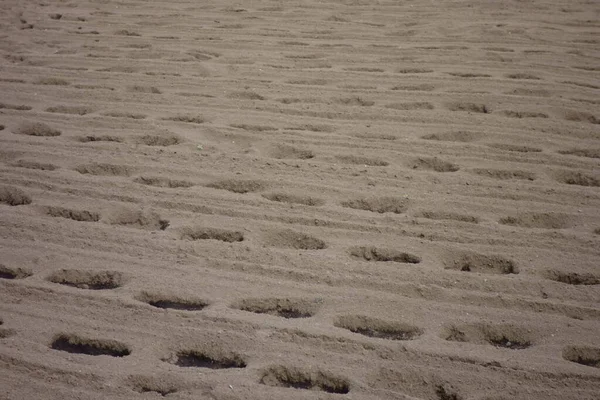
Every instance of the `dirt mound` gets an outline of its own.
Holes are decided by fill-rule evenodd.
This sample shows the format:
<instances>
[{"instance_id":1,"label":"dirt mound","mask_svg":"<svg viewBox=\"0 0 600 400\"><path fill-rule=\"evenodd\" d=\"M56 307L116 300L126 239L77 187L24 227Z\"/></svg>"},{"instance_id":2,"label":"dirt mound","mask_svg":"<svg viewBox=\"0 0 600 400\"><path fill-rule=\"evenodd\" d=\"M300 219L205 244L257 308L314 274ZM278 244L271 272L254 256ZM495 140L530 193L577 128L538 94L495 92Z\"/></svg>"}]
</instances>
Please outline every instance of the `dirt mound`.
<instances>
[{"instance_id":1,"label":"dirt mound","mask_svg":"<svg viewBox=\"0 0 600 400\"><path fill-rule=\"evenodd\" d=\"M600 285L600 276L590 273L584 273L568 272L556 270L549 270L542 274L546 278L554 281L563 283L571 285Z\"/></svg>"},{"instance_id":2,"label":"dirt mound","mask_svg":"<svg viewBox=\"0 0 600 400\"><path fill-rule=\"evenodd\" d=\"M177 180L164 177L148 176L141 176L134 179L134 182L139 183L145 185L158 187L169 188L186 188L194 186L194 184L190 182L182 180Z\"/></svg>"},{"instance_id":3,"label":"dirt mound","mask_svg":"<svg viewBox=\"0 0 600 400\"><path fill-rule=\"evenodd\" d=\"M6 339L15 336L17 332L16 331L16 330L8 328L0 328L0 339Z\"/></svg>"},{"instance_id":4,"label":"dirt mound","mask_svg":"<svg viewBox=\"0 0 600 400\"><path fill-rule=\"evenodd\" d=\"M430 134L422 136L422 139L428 140L439 141L457 142L466 143L475 141L483 138L485 136L480 133L465 131L454 131L456 132L451 132Z\"/></svg>"},{"instance_id":5,"label":"dirt mound","mask_svg":"<svg viewBox=\"0 0 600 400\"><path fill-rule=\"evenodd\" d=\"M528 153L535 153L542 152L542 150L538 148L528 146L518 145L503 143L490 143L492 144L488 144L488 146L494 148L502 150L517 152Z\"/></svg>"},{"instance_id":6,"label":"dirt mound","mask_svg":"<svg viewBox=\"0 0 600 400\"><path fill-rule=\"evenodd\" d=\"M106 112L102 114L102 115L115 118L127 118L137 120L141 120L146 118L147 116L143 114L126 112L114 111L109 111L111 112Z\"/></svg>"},{"instance_id":7,"label":"dirt mound","mask_svg":"<svg viewBox=\"0 0 600 400\"><path fill-rule=\"evenodd\" d=\"M444 262L446 269L468 272L472 272L488 274L519 274L519 269L515 262L512 260L499 255L488 255L472 252L453 252L447 256Z\"/></svg>"},{"instance_id":8,"label":"dirt mound","mask_svg":"<svg viewBox=\"0 0 600 400\"><path fill-rule=\"evenodd\" d=\"M447 106L450 111L461 111L486 114L490 112L489 108L485 105L481 104L469 103L462 103L453 103Z\"/></svg>"},{"instance_id":9,"label":"dirt mound","mask_svg":"<svg viewBox=\"0 0 600 400\"><path fill-rule=\"evenodd\" d=\"M385 197L359 198L341 202L341 206L349 208L370 211L380 213L391 213L400 214L406 212L408 205L408 200L405 198L400 198L387 196Z\"/></svg>"},{"instance_id":10,"label":"dirt mound","mask_svg":"<svg viewBox=\"0 0 600 400\"><path fill-rule=\"evenodd\" d=\"M136 93L153 94L161 94L162 92L161 90L153 86L147 86L133 85L128 88L128 91Z\"/></svg>"},{"instance_id":11,"label":"dirt mound","mask_svg":"<svg viewBox=\"0 0 600 400\"><path fill-rule=\"evenodd\" d=\"M442 336L445 340L459 342L467 342L477 344L488 344L496 347L517 350L525 349L532 346L534 341L533 335L525 328L513 325L505 324L485 324L450 325L444 329Z\"/></svg>"},{"instance_id":12,"label":"dirt mound","mask_svg":"<svg viewBox=\"0 0 600 400\"><path fill-rule=\"evenodd\" d=\"M173 134L166 134L162 135L144 135L137 138L137 142L149 146L155 146L166 147L176 145L183 142L183 139L177 135Z\"/></svg>"},{"instance_id":13,"label":"dirt mound","mask_svg":"<svg viewBox=\"0 0 600 400\"><path fill-rule=\"evenodd\" d=\"M368 166L388 166L389 164L387 161L377 158L366 157L353 155L339 155L334 157L341 162L347 164L352 164Z\"/></svg>"},{"instance_id":14,"label":"dirt mound","mask_svg":"<svg viewBox=\"0 0 600 400\"><path fill-rule=\"evenodd\" d=\"M85 135L87 136L82 136L77 138L77 140L83 143L96 142L115 142L120 143L124 141L123 138L115 136L107 135Z\"/></svg>"},{"instance_id":15,"label":"dirt mound","mask_svg":"<svg viewBox=\"0 0 600 400\"><path fill-rule=\"evenodd\" d=\"M600 179L581 172L575 171L562 171L557 173L556 173L555 177L559 182L571 185L583 186L594 187L600 187Z\"/></svg>"},{"instance_id":16,"label":"dirt mound","mask_svg":"<svg viewBox=\"0 0 600 400\"><path fill-rule=\"evenodd\" d=\"M548 115L544 113L538 112L525 111L503 110L505 111L500 111L500 114L511 118L548 118Z\"/></svg>"},{"instance_id":17,"label":"dirt mound","mask_svg":"<svg viewBox=\"0 0 600 400\"><path fill-rule=\"evenodd\" d=\"M416 159L409 164L409 167L418 170L425 170L439 172L455 172L459 170L458 166L449 162L440 159L436 157L431 157L429 158L425 157L421 157Z\"/></svg>"},{"instance_id":18,"label":"dirt mound","mask_svg":"<svg viewBox=\"0 0 600 400\"><path fill-rule=\"evenodd\" d=\"M409 102L407 103L392 103L385 106L386 108L391 109L404 111L415 110L430 110L434 109L433 103L425 102Z\"/></svg>"},{"instance_id":19,"label":"dirt mound","mask_svg":"<svg viewBox=\"0 0 600 400\"><path fill-rule=\"evenodd\" d=\"M364 246L362 247L355 247L350 250L350 255L357 258L367 261L386 262L392 262L416 264L420 263L421 261L420 257L407 253L392 249L369 247Z\"/></svg>"},{"instance_id":20,"label":"dirt mound","mask_svg":"<svg viewBox=\"0 0 600 400\"><path fill-rule=\"evenodd\" d=\"M395 71L398 73L403 74L421 74L432 73L433 71L432 69L420 68L401 68Z\"/></svg>"},{"instance_id":21,"label":"dirt mound","mask_svg":"<svg viewBox=\"0 0 600 400\"><path fill-rule=\"evenodd\" d=\"M223 180L214 182L205 186L207 187L217 189L225 190L236 193L245 194L243 193L255 192L263 190L267 188L266 184L262 182L254 180L237 180L231 179L229 180Z\"/></svg>"},{"instance_id":22,"label":"dirt mound","mask_svg":"<svg viewBox=\"0 0 600 400\"><path fill-rule=\"evenodd\" d=\"M390 340L411 340L420 336L424 332L420 328L404 323L391 321L387 321L361 315L347 315L337 318L334 323L335 327L346 329L365 336Z\"/></svg>"},{"instance_id":23,"label":"dirt mound","mask_svg":"<svg viewBox=\"0 0 600 400\"><path fill-rule=\"evenodd\" d=\"M175 376L167 375L151 376L147 375L132 375L127 378L127 382L135 392L142 393L156 393L159 395L164 397L184 389L186 386L181 379Z\"/></svg>"},{"instance_id":24,"label":"dirt mound","mask_svg":"<svg viewBox=\"0 0 600 400\"><path fill-rule=\"evenodd\" d=\"M319 250L327 248L326 243L322 240L301 232L299 232L292 230L287 229L283 230L276 230L269 232L265 235L265 243L270 246L282 248L288 248L302 250Z\"/></svg>"},{"instance_id":25,"label":"dirt mound","mask_svg":"<svg viewBox=\"0 0 600 400\"><path fill-rule=\"evenodd\" d=\"M96 222L100 220L100 213L92 212L84 210L77 210L61 207L50 206L46 208L46 214L53 217L57 217L69 219L82 222Z\"/></svg>"},{"instance_id":26,"label":"dirt mound","mask_svg":"<svg viewBox=\"0 0 600 400\"><path fill-rule=\"evenodd\" d=\"M491 75L483 73L463 72L449 72L448 74L452 76L464 78L487 78L491 77Z\"/></svg>"},{"instance_id":27,"label":"dirt mound","mask_svg":"<svg viewBox=\"0 0 600 400\"><path fill-rule=\"evenodd\" d=\"M14 206L25 205L31 204L32 198L26 193L22 190L18 188L10 186L0 186L0 203L6 204L10 206Z\"/></svg>"},{"instance_id":28,"label":"dirt mound","mask_svg":"<svg viewBox=\"0 0 600 400\"><path fill-rule=\"evenodd\" d=\"M66 114L83 115L89 114L94 111L89 108L84 106L70 106L60 105L58 106L54 106L46 108L46 112Z\"/></svg>"},{"instance_id":29,"label":"dirt mound","mask_svg":"<svg viewBox=\"0 0 600 400\"><path fill-rule=\"evenodd\" d=\"M53 164L21 159L21 160L16 161L13 165L17 167L31 169L35 169L45 171L53 171L59 168L59 167Z\"/></svg>"},{"instance_id":30,"label":"dirt mound","mask_svg":"<svg viewBox=\"0 0 600 400\"><path fill-rule=\"evenodd\" d=\"M61 86L66 86L70 85L70 82L64 79L60 78L51 77L47 77L45 78L41 78L35 81L34 83L40 85Z\"/></svg>"},{"instance_id":31,"label":"dirt mound","mask_svg":"<svg viewBox=\"0 0 600 400\"><path fill-rule=\"evenodd\" d=\"M364 98L357 96L352 96L354 97L341 98L335 99L334 102L342 105L349 106L354 106L369 107L375 105L374 101L364 99Z\"/></svg>"},{"instance_id":32,"label":"dirt mound","mask_svg":"<svg viewBox=\"0 0 600 400\"><path fill-rule=\"evenodd\" d=\"M79 165L74 169L81 174L85 174L103 176L129 176L132 172L131 168L127 166L102 163L95 163L91 164Z\"/></svg>"},{"instance_id":33,"label":"dirt mound","mask_svg":"<svg viewBox=\"0 0 600 400\"><path fill-rule=\"evenodd\" d=\"M74 269L62 269L52 273L47 279L51 282L63 285L70 286L82 289L97 290L106 290L115 289L123 285L124 281L124 277L122 273L117 271L97 271Z\"/></svg>"},{"instance_id":34,"label":"dirt mound","mask_svg":"<svg viewBox=\"0 0 600 400\"><path fill-rule=\"evenodd\" d=\"M309 196L304 196L300 195L277 192L269 193L261 195L265 198L272 201L285 203L306 205L309 206L320 206L326 203L321 199Z\"/></svg>"},{"instance_id":35,"label":"dirt mound","mask_svg":"<svg viewBox=\"0 0 600 400\"><path fill-rule=\"evenodd\" d=\"M559 154L572 155L581 157L594 158L600 158L600 149L598 148L577 149L573 148L574 149L560 150L558 152Z\"/></svg>"},{"instance_id":36,"label":"dirt mound","mask_svg":"<svg viewBox=\"0 0 600 400\"><path fill-rule=\"evenodd\" d=\"M169 221L160 217L156 212L152 211L121 207L114 210L108 214L103 220L107 223L113 225L119 225L142 229L155 230L165 230L169 225Z\"/></svg>"},{"instance_id":37,"label":"dirt mound","mask_svg":"<svg viewBox=\"0 0 600 400\"><path fill-rule=\"evenodd\" d=\"M319 302L310 300L290 298L252 298L241 300L233 305L234 308L241 310L255 313L272 315L282 317L287 319L302 318L308 318L314 315L319 310Z\"/></svg>"},{"instance_id":38,"label":"dirt mound","mask_svg":"<svg viewBox=\"0 0 600 400\"><path fill-rule=\"evenodd\" d=\"M285 145L276 145L270 152L270 156L277 159L299 159L304 160L314 158L315 154L311 150L301 149L293 146Z\"/></svg>"},{"instance_id":39,"label":"dirt mound","mask_svg":"<svg viewBox=\"0 0 600 400\"><path fill-rule=\"evenodd\" d=\"M570 110L565 113L564 117L567 121L584 122L588 122L592 124L600 124L600 118L592 114L593 113L578 111Z\"/></svg>"},{"instance_id":40,"label":"dirt mound","mask_svg":"<svg viewBox=\"0 0 600 400\"><path fill-rule=\"evenodd\" d=\"M181 122L197 124L201 124L207 121L204 117L197 115L174 115L176 116L167 117L163 119L169 121Z\"/></svg>"},{"instance_id":41,"label":"dirt mound","mask_svg":"<svg viewBox=\"0 0 600 400\"><path fill-rule=\"evenodd\" d=\"M340 394L346 394L350 392L350 385L347 380L338 376L318 370L305 370L294 367L290 367L278 365L269 367L262 372L260 383L269 386L321 391L329 393Z\"/></svg>"},{"instance_id":42,"label":"dirt mound","mask_svg":"<svg viewBox=\"0 0 600 400\"><path fill-rule=\"evenodd\" d=\"M279 129L277 128L272 126L262 125L240 124L232 124L229 126L236 128L254 132L264 132L275 131Z\"/></svg>"},{"instance_id":43,"label":"dirt mound","mask_svg":"<svg viewBox=\"0 0 600 400\"><path fill-rule=\"evenodd\" d=\"M461 222L474 223L479 223L479 218L474 216L461 214L452 212L432 211L425 211L420 214L421 217L434 220L449 220Z\"/></svg>"},{"instance_id":44,"label":"dirt mound","mask_svg":"<svg viewBox=\"0 0 600 400\"><path fill-rule=\"evenodd\" d=\"M17 279L24 279L34 274L27 268L17 267L10 267L0 263L0 279L10 279L8 280Z\"/></svg>"},{"instance_id":45,"label":"dirt mound","mask_svg":"<svg viewBox=\"0 0 600 400\"><path fill-rule=\"evenodd\" d=\"M529 228L552 229L562 229L570 227L572 224L572 217L564 214L552 213L523 212L512 216L503 217L499 221L500 224Z\"/></svg>"},{"instance_id":46,"label":"dirt mound","mask_svg":"<svg viewBox=\"0 0 600 400\"><path fill-rule=\"evenodd\" d=\"M511 170L489 169L474 169L472 172L478 175L495 179L504 180L518 179L519 180L528 180L532 181L536 179L536 174L527 171L517 170Z\"/></svg>"},{"instance_id":47,"label":"dirt mound","mask_svg":"<svg viewBox=\"0 0 600 400\"><path fill-rule=\"evenodd\" d=\"M413 85L410 84L406 85L396 85L389 90L415 91L420 91L429 92L435 90L435 86L434 85L426 84L417 84Z\"/></svg>"},{"instance_id":48,"label":"dirt mound","mask_svg":"<svg viewBox=\"0 0 600 400\"><path fill-rule=\"evenodd\" d=\"M182 239L198 240L215 240L232 243L236 242L240 242L244 240L244 236L242 232L228 230L216 228L204 227L188 227L183 230L181 235Z\"/></svg>"},{"instance_id":49,"label":"dirt mound","mask_svg":"<svg viewBox=\"0 0 600 400\"><path fill-rule=\"evenodd\" d=\"M525 73L515 73L506 75L508 79L530 80L539 80L542 79L537 76L531 74Z\"/></svg>"},{"instance_id":50,"label":"dirt mound","mask_svg":"<svg viewBox=\"0 0 600 400\"><path fill-rule=\"evenodd\" d=\"M234 92L229 94L228 97L232 99L247 100L263 100L267 99L263 96L257 93L250 91L240 91L238 92Z\"/></svg>"},{"instance_id":51,"label":"dirt mound","mask_svg":"<svg viewBox=\"0 0 600 400\"><path fill-rule=\"evenodd\" d=\"M41 137L54 137L59 136L63 133L60 130L53 128L48 125L44 123L38 122L25 122L20 125L14 132L14 133L22 135L36 136Z\"/></svg>"},{"instance_id":52,"label":"dirt mound","mask_svg":"<svg viewBox=\"0 0 600 400\"><path fill-rule=\"evenodd\" d=\"M21 105L2 103L0 102L0 109L14 110L19 111L28 111L33 110L31 106Z\"/></svg>"}]
</instances>

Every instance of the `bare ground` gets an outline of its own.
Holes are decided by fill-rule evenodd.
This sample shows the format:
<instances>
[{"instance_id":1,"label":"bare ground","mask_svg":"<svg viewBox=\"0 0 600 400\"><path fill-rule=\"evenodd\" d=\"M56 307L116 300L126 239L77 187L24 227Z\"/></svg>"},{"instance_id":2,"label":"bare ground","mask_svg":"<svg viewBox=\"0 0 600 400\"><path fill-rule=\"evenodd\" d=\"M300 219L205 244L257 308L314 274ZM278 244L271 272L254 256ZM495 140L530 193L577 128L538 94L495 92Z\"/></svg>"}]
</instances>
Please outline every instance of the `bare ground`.
<instances>
[{"instance_id":1,"label":"bare ground","mask_svg":"<svg viewBox=\"0 0 600 400\"><path fill-rule=\"evenodd\" d=\"M599 4L591 1L301 1L59 1L5 0L0 3L0 393L1 399L360 399L487 400L514 399L597 399L600 392L600 141Z\"/></svg>"}]
</instances>

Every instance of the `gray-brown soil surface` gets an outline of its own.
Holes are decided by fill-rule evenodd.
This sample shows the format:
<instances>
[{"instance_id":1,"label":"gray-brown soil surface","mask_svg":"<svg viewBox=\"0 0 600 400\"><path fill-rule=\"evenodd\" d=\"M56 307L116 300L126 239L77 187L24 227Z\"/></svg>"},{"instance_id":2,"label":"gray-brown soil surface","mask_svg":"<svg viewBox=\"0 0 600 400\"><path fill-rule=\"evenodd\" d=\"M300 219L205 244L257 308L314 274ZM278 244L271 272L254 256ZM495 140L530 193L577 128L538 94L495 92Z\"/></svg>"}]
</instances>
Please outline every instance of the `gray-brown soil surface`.
<instances>
[{"instance_id":1,"label":"gray-brown soil surface","mask_svg":"<svg viewBox=\"0 0 600 400\"><path fill-rule=\"evenodd\" d=\"M0 399L252 399L591 400L600 398L600 3L596 1L354 0L319 1L119 0L1 0L0 5Z\"/></svg>"}]
</instances>

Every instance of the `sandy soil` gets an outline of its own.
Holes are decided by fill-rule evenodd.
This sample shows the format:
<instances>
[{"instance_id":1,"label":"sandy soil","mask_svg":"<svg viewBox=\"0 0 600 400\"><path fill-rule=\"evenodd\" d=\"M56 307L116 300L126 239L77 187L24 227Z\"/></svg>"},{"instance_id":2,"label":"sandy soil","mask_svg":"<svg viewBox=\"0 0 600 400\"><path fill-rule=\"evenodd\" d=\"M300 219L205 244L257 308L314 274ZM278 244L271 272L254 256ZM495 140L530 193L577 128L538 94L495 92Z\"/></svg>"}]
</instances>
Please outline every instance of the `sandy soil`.
<instances>
[{"instance_id":1,"label":"sandy soil","mask_svg":"<svg viewBox=\"0 0 600 400\"><path fill-rule=\"evenodd\" d=\"M600 390L600 3L593 1L524 0L494 1L332 1L2 0L0 4L0 399L371 399L599 399Z\"/></svg>"}]
</instances>

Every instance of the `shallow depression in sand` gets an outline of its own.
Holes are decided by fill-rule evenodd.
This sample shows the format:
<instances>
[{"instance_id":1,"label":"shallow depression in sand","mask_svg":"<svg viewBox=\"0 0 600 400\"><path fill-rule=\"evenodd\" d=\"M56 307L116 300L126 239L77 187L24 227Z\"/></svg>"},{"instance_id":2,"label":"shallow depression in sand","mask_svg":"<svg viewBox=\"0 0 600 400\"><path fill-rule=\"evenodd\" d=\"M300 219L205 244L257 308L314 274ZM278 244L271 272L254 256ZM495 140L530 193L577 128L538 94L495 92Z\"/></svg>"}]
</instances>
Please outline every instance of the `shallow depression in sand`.
<instances>
[{"instance_id":1,"label":"shallow depression in sand","mask_svg":"<svg viewBox=\"0 0 600 400\"><path fill-rule=\"evenodd\" d=\"M106 355L114 357L124 357L131 354L130 348L125 344L115 340L105 339L94 339L74 334L61 333L55 336L51 344L51 348L69 353L82 354L94 356Z\"/></svg>"}]
</instances>

